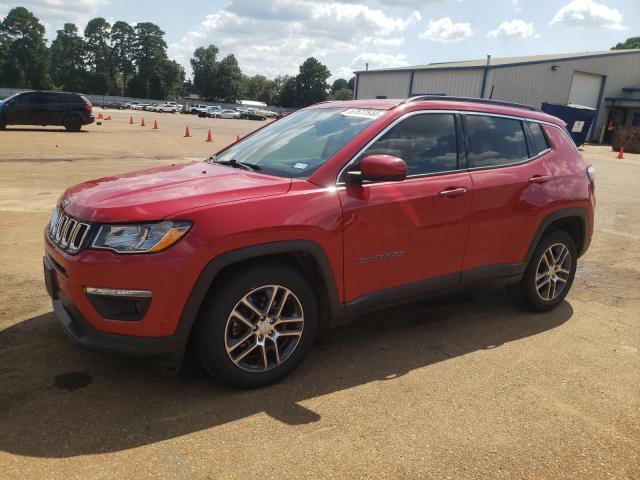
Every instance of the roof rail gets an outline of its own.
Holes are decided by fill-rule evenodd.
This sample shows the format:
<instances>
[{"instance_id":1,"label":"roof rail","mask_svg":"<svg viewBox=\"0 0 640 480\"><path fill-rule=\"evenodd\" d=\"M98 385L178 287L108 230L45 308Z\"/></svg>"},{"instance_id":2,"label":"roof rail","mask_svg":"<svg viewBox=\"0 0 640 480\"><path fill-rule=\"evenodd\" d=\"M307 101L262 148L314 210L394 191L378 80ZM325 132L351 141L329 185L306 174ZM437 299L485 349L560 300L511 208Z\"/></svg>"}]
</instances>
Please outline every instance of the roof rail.
<instances>
[{"instance_id":1,"label":"roof rail","mask_svg":"<svg viewBox=\"0 0 640 480\"><path fill-rule=\"evenodd\" d=\"M524 109L534 111L541 111L537 108L529 105L512 102L482 98L452 96L440 95L420 95L418 96L410 97L401 104L405 104L417 101L432 100L436 100L460 102L467 102L503 106Z\"/></svg>"}]
</instances>

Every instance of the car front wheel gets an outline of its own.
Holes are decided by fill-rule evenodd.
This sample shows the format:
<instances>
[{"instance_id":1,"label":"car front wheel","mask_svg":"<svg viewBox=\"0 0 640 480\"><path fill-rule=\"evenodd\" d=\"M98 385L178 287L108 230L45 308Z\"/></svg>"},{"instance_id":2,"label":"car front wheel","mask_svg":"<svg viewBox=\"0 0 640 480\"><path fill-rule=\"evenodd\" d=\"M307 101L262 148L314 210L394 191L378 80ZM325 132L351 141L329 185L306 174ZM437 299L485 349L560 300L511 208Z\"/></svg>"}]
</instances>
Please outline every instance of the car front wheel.
<instances>
[{"instance_id":1,"label":"car front wheel","mask_svg":"<svg viewBox=\"0 0 640 480\"><path fill-rule=\"evenodd\" d=\"M537 312L543 312L551 310L561 303L569 292L574 279L577 263L577 250L573 239L566 231L555 231L544 236L539 243L533 254L523 277L520 282L512 287L514 295L522 307L527 310Z\"/></svg>"},{"instance_id":2,"label":"car front wheel","mask_svg":"<svg viewBox=\"0 0 640 480\"><path fill-rule=\"evenodd\" d=\"M203 308L196 328L198 355L205 368L215 377L224 383L245 388L255 388L265 386L280 380L298 366L314 341L318 324L318 305L313 291L303 275L296 268L274 263L266 263L231 271L214 288L215 293L208 298Z\"/></svg>"}]
</instances>

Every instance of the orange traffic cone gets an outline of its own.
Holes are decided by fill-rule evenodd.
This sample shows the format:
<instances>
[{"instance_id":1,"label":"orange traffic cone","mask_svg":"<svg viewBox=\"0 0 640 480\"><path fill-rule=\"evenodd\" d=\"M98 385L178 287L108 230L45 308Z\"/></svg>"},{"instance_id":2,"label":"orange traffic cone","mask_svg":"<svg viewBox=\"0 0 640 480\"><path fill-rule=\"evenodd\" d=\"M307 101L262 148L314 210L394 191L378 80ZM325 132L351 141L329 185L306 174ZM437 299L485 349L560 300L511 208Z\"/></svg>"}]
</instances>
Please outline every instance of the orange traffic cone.
<instances>
[{"instance_id":1,"label":"orange traffic cone","mask_svg":"<svg viewBox=\"0 0 640 480\"><path fill-rule=\"evenodd\" d=\"M208 134L207 137L206 142L212 142L213 140L211 130L208 130Z\"/></svg>"},{"instance_id":2,"label":"orange traffic cone","mask_svg":"<svg viewBox=\"0 0 640 480\"><path fill-rule=\"evenodd\" d=\"M154 120L154 124L152 129L158 129L157 120Z\"/></svg>"},{"instance_id":3,"label":"orange traffic cone","mask_svg":"<svg viewBox=\"0 0 640 480\"><path fill-rule=\"evenodd\" d=\"M110 115L104 118L105 121L109 121L112 120Z\"/></svg>"},{"instance_id":4,"label":"orange traffic cone","mask_svg":"<svg viewBox=\"0 0 640 480\"><path fill-rule=\"evenodd\" d=\"M236 137L236 141L237 143L240 139L240 135L238 133Z\"/></svg>"},{"instance_id":5,"label":"orange traffic cone","mask_svg":"<svg viewBox=\"0 0 640 480\"><path fill-rule=\"evenodd\" d=\"M99 120L103 119L103 117L102 113L98 113L97 118Z\"/></svg>"},{"instance_id":6,"label":"orange traffic cone","mask_svg":"<svg viewBox=\"0 0 640 480\"><path fill-rule=\"evenodd\" d=\"M618 159L623 159L624 151L624 147L622 144L621 147L617 156Z\"/></svg>"},{"instance_id":7,"label":"orange traffic cone","mask_svg":"<svg viewBox=\"0 0 640 480\"><path fill-rule=\"evenodd\" d=\"M191 137L190 133L189 128L190 127L186 126L184 137Z\"/></svg>"},{"instance_id":8,"label":"orange traffic cone","mask_svg":"<svg viewBox=\"0 0 640 480\"><path fill-rule=\"evenodd\" d=\"M143 126L147 126L145 124L144 117L142 117L140 126L145 127Z\"/></svg>"},{"instance_id":9,"label":"orange traffic cone","mask_svg":"<svg viewBox=\"0 0 640 480\"><path fill-rule=\"evenodd\" d=\"M133 123L133 118L131 115L130 117L129 124L133 124L134 122Z\"/></svg>"}]
</instances>

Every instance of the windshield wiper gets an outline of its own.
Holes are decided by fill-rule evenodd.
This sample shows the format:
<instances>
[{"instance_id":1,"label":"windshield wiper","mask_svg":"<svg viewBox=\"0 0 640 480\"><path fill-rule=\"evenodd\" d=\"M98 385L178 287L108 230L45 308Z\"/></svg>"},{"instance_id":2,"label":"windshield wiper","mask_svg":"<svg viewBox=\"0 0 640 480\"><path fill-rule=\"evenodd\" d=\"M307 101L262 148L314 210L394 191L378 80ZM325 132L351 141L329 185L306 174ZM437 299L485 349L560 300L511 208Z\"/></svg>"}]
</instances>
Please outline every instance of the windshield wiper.
<instances>
[{"instance_id":1,"label":"windshield wiper","mask_svg":"<svg viewBox=\"0 0 640 480\"><path fill-rule=\"evenodd\" d=\"M215 163L223 165L227 165L235 168L239 168L250 171L256 171L261 170L261 167L257 165L245 162L241 162L234 159L226 160L217 160L210 158L211 163Z\"/></svg>"}]
</instances>

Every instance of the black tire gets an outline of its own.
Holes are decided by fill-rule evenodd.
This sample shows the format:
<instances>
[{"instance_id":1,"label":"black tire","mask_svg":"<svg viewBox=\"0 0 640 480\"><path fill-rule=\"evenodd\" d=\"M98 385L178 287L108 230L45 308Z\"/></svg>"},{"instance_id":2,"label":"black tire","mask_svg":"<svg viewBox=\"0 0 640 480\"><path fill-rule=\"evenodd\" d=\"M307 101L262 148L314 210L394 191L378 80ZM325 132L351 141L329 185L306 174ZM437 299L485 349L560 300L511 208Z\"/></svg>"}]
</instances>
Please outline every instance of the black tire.
<instances>
[{"instance_id":1,"label":"black tire","mask_svg":"<svg viewBox=\"0 0 640 480\"><path fill-rule=\"evenodd\" d=\"M77 116L73 115L75 116L70 116L66 118L65 117L64 124L65 129L69 132L78 132L81 130L82 124L81 119Z\"/></svg>"},{"instance_id":2,"label":"black tire","mask_svg":"<svg viewBox=\"0 0 640 480\"><path fill-rule=\"evenodd\" d=\"M257 388L266 386L282 379L294 370L301 362L312 346L318 329L319 317L317 300L312 289L303 275L296 269L283 264L268 262L264 262L245 267L240 267L229 272L216 284L206 300L201 310L195 332L198 357L207 371L221 382L241 388ZM302 331L294 347L287 343L291 337L282 337L283 353L282 363L276 365L274 349L268 350L269 345L278 344L278 339L272 341L270 335L263 336L266 347L257 346L259 336L240 322L235 322L247 330L238 334L238 338L251 335L244 343L237 342L244 351L255 349L246 358L251 359L253 355L261 355L256 360L264 365L262 351L266 351L267 363L269 368L262 371L249 371L235 363L227 352L227 323L232 313L243 297L256 289L264 288L275 285L288 289L296 298L290 301L301 307L304 320ZM253 326L259 317L248 310ZM277 309L279 300L273 304ZM287 348L292 348L287 354Z\"/></svg>"},{"instance_id":3,"label":"black tire","mask_svg":"<svg viewBox=\"0 0 640 480\"><path fill-rule=\"evenodd\" d=\"M552 231L541 239L532 256L525 272L520 282L511 286L510 293L520 307L528 311L537 312L546 312L556 307L564 300L572 285L575 275L577 263L577 250L573 239L566 231ZM557 280L544 276L540 277L547 269L547 264L542 256L553 246L555 252L561 252L561 245L568 250L568 258L555 275ZM560 288L559 294L555 291ZM536 278L539 278L537 286ZM568 274L563 272L568 270Z\"/></svg>"},{"instance_id":4,"label":"black tire","mask_svg":"<svg viewBox=\"0 0 640 480\"><path fill-rule=\"evenodd\" d=\"M1 115L3 116L0 116L0 130L4 130L6 128L7 124L7 120L5 115Z\"/></svg>"}]
</instances>

